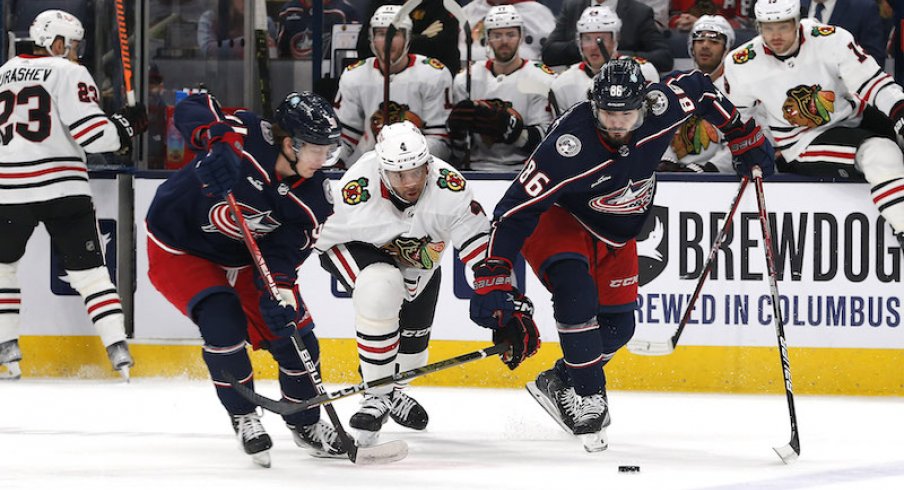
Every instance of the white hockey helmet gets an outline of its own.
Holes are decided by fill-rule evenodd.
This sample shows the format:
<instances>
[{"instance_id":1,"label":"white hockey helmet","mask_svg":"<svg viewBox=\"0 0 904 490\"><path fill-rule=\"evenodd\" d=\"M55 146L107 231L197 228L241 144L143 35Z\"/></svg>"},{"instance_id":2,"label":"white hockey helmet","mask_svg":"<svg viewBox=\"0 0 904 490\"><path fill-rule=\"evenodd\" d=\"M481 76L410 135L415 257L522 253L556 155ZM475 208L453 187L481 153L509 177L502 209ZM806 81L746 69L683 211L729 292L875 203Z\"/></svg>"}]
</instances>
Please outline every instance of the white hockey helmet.
<instances>
[{"instance_id":1,"label":"white hockey helmet","mask_svg":"<svg viewBox=\"0 0 904 490\"><path fill-rule=\"evenodd\" d=\"M375 36L374 33L376 28L387 28L392 24L402 7L399 5L383 5L377 9L371 18L370 23L370 44L373 54L379 58L381 57L382 53L378 53L373 41ZM392 60L393 64L404 58L408 54L413 24L410 16L405 16L396 23L396 27L404 32L405 38L405 45L403 51L398 60Z\"/></svg>"},{"instance_id":2,"label":"white hockey helmet","mask_svg":"<svg viewBox=\"0 0 904 490\"><path fill-rule=\"evenodd\" d=\"M616 13L609 6L591 6L585 8L578 20L576 26L578 37L583 33L606 32L614 33L617 40L622 26L622 22Z\"/></svg>"},{"instance_id":3,"label":"white hockey helmet","mask_svg":"<svg viewBox=\"0 0 904 490\"><path fill-rule=\"evenodd\" d=\"M399 172L417 168L430 162L432 158L429 152L426 139L412 122L408 121L396 123L384 126L377 137L375 151L379 159L382 172Z\"/></svg>"},{"instance_id":4,"label":"white hockey helmet","mask_svg":"<svg viewBox=\"0 0 904 490\"><path fill-rule=\"evenodd\" d=\"M494 29L516 27L523 31L523 20L516 8L512 5L500 5L490 8L484 19L484 28L486 32Z\"/></svg>"},{"instance_id":5,"label":"white hockey helmet","mask_svg":"<svg viewBox=\"0 0 904 490\"><path fill-rule=\"evenodd\" d=\"M693 57L692 49L694 40L711 39L711 34L705 33L714 33L722 38L725 45L725 53L732 49L735 39L735 31L726 19L720 15L703 15L694 23L692 28L688 37L688 54Z\"/></svg>"},{"instance_id":6,"label":"white hockey helmet","mask_svg":"<svg viewBox=\"0 0 904 490\"><path fill-rule=\"evenodd\" d=\"M83 41L85 32L82 23L74 16L62 10L46 10L36 16L29 30L29 34L35 45L50 51L53 43L58 36L64 39L65 50L61 56L67 56L72 41Z\"/></svg>"},{"instance_id":7,"label":"white hockey helmet","mask_svg":"<svg viewBox=\"0 0 904 490\"><path fill-rule=\"evenodd\" d=\"M801 0L758 0L754 8L757 23L764 23L777 22L794 19L800 21Z\"/></svg>"}]
</instances>

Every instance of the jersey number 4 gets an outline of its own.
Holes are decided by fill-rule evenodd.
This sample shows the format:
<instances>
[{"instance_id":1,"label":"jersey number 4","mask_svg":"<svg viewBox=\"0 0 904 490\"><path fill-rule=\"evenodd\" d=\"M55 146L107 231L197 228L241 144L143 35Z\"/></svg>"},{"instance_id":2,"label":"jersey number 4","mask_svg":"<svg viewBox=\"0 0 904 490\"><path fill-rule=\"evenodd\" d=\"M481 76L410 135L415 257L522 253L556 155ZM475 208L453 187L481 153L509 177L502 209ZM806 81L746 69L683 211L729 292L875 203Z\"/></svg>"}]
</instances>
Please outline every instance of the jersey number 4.
<instances>
[{"instance_id":1,"label":"jersey number 4","mask_svg":"<svg viewBox=\"0 0 904 490\"><path fill-rule=\"evenodd\" d=\"M0 92L0 144L8 145L16 133L30 141L39 142L44 140L50 135L51 123L50 113L51 109L51 97L42 86L36 85L23 88L17 94L10 90ZM7 123L10 117L17 106L26 106L28 122Z\"/></svg>"}]
</instances>

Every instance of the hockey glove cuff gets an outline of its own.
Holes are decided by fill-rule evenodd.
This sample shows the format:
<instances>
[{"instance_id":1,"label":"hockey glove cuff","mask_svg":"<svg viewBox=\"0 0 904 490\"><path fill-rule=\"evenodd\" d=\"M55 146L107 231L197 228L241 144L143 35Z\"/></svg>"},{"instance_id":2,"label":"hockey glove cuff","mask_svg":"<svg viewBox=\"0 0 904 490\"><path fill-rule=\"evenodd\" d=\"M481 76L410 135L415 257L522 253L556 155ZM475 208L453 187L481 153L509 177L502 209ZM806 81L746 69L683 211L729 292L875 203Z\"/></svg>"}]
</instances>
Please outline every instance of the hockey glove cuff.
<instances>
[{"instance_id":1,"label":"hockey glove cuff","mask_svg":"<svg viewBox=\"0 0 904 490\"><path fill-rule=\"evenodd\" d=\"M474 294L471 299L470 306L470 317L476 323L486 328L499 328L507 324L516 308L514 303L515 295L521 295L512 287L512 271L511 262L504 258L490 257L478 263L474 268Z\"/></svg>"},{"instance_id":2,"label":"hockey glove cuff","mask_svg":"<svg viewBox=\"0 0 904 490\"><path fill-rule=\"evenodd\" d=\"M760 128L751 118L745 123L740 123L739 117L724 134L734 161L736 172L740 175L750 176L753 167L758 165L762 170L764 178L775 174L775 150Z\"/></svg>"},{"instance_id":3,"label":"hockey glove cuff","mask_svg":"<svg viewBox=\"0 0 904 490\"><path fill-rule=\"evenodd\" d=\"M512 370L516 369L525 359L535 354L541 345L540 335L537 327L532 318L532 305L529 299L522 295L520 302L527 303L521 307L529 311L513 313L510 320L502 327L493 331L492 339L495 345L504 343L509 345L510 349L500 355L503 362Z\"/></svg>"},{"instance_id":4,"label":"hockey glove cuff","mask_svg":"<svg viewBox=\"0 0 904 490\"><path fill-rule=\"evenodd\" d=\"M148 127L148 120L147 111L145 107L141 102L137 102L135 106L125 106L118 111L110 115L109 119L113 122L116 127L120 142L120 148L116 153L122 155L129 153L132 145L132 138L145 132Z\"/></svg>"}]
</instances>

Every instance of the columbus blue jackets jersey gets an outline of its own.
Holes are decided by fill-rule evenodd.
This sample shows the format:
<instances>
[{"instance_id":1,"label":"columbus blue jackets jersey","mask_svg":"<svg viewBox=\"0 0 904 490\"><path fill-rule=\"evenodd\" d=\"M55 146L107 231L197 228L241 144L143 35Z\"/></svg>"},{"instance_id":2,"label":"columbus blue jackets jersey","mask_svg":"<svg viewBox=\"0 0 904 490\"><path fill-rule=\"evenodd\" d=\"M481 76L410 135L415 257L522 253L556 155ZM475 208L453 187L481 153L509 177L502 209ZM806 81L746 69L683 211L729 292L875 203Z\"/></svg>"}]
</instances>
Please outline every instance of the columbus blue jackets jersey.
<instances>
[{"instance_id":1,"label":"columbus blue jackets jersey","mask_svg":"<svg viewBox=\"0 0 904 490\"><path fill-rule=\"evenodd\" d=\"M209 124L218 120L227 120L244 138L244 148L239 180L233 188L233 193L271 271L294 281L297 268L310 253L320 227L333 210L329 181L320 170L310 179L279 177L273 168L280 151L274 143L269 122L250 112L242 111L226 118L205 94L191 96L180 104L191 104L177 112L177 123L186 141L191 141L193 126ZM147 215L146 224L149 237L170 252L195 255L227 267L243 267L253 263L242 240L241 232L234 220L225 199L220 197L206 197L194 172L198 157L159 187ZM185 125L187 119L194 124Z\"/></svg>"},{"instance_id":2,"label":"columbus blue jackets jersey","mask_svg":"<svg viewBox=\"0 0 904 490\"><path fill-rule=\"evenodd\" d=\"M606 142L598 129L589 101L578 103L554 122L547 135L527 162L518 177L510 186L494 211L494 224L489 246L489 255L513 259L536 226L541 214L555 204L573 215L592 236L613 247L620 247L639 234L650 210L656 187L655 170L663 153L668 147L677 127L695 113L719 128L725 127L736 114L736 109L713 85L709 78L697 70L648 85L648 108L642 126L633 132L627 144L616 147Z\"/></svg>"}]
</instances>

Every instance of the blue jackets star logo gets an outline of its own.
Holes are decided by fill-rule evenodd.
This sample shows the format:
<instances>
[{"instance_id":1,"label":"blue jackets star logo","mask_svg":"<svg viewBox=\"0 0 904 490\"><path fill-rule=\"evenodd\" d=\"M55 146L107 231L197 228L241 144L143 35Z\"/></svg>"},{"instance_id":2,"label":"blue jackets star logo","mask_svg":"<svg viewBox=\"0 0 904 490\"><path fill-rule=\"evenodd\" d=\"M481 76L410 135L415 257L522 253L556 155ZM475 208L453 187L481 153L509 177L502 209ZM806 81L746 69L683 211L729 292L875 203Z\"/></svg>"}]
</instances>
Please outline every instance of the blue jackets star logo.
<instances>
[{"instance_id":1,"label":"blue jackets star logo","mask_svg":"<svg viewBox=\"0 0 904 490\"><path fill-rule=\"evenodd\" d=\"M228 205L225 201L216 204L209 210L208 217L209 223L202 226L202 230L209 233L219 233L238 241L242 240L241 231ZM271 216L271 210L261 211L242 203L237 203L253 236L259 238L277 229L282 224Z\"/></svg>"},{"instance_id":2,"label":"blue jackets star logo","mask_svg":"<svg viewBox=\"0 0 904 490\"><path fill-rule=\"evenodd\" d=\"M629 180L626 186L611 193L604 195L595 197L588 202L588 206L598 212L613 214L635 214L644 213L652 203L655 191L655 175L649 178L636 182Z\"/></svg>"}]
</instances>

